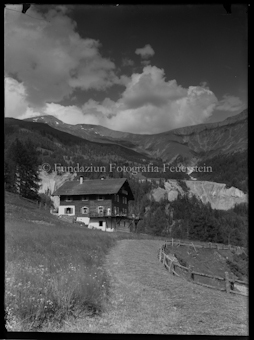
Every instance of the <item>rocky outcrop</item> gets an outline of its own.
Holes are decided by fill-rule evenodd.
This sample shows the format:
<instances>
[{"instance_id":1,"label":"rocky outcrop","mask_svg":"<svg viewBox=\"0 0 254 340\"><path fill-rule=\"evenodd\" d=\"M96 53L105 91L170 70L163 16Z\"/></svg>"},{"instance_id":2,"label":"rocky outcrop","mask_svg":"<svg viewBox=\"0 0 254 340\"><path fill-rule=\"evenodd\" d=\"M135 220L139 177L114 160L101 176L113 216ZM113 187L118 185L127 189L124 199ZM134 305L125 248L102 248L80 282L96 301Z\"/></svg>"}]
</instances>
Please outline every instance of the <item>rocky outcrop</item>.
<instances>
[{"instance_id":1,"label":"rocky outcrop","mask_svg":"<svg viewBox=\"0 0 254 340\"><path fill-rule=\"evenodd\" d=\"M236 204L245 203L248 199L247 194L245 194L240 190L234 187L226 188L226 184L222 183L218 183L206 181L190 181L186 180L185 183L189 190L187 194L190 196L194 195L198 198L204 203L210 203L213 209L226 210L233 208ZM154 199L158 201L166 196L170 202L178 198L178 194L182 195L185 194L185 190L182 187L177 180L168 180L165 184L165 189L161 188L157 188L153 190L151 194Z\"/></svg>"},{"instance_id":2,"label":"rocky outcrop","mask_svg":"<svg viewBox=\"0 0 254 340\"><path fill-rule=\"evenodd\" d=\"M66 182L66 181L75 179L76 173L71 174L67 172L61 175L59 175L55 172L50 173L50 174L44 171L41 171L39 177L41 180L41 185L39 191L39 193L49 193L49 195L52 195L55 190L56 190ZM51 196L51 198L54 204L54 207L57 208L59 207L59 197L55 196Z\"/></svg>"}]
</instances>

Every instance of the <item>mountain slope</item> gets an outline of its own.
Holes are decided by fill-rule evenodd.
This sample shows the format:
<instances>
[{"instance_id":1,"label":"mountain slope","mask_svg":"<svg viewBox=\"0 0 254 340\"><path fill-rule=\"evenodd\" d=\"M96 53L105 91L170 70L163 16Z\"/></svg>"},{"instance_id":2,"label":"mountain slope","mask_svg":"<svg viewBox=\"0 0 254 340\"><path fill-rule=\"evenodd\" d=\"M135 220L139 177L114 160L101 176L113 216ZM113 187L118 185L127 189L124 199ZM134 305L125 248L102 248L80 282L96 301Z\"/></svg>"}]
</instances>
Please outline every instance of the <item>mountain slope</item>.
<instances>
[{"instance_id":1,"label":"mountain slope","mask_svg":"<svg viewBox=\"0 0 254 340\"><path fill-rule=\"evenodd\" d=\"M212 209L225 210L232 209L236 204L247 203L248 201L248 195L244 193L240 190L234 187L226 188L226 185L222 183L218 183L207 181L187 181L189 180L183 182L185 182L188 189L188 194L190 197L194 195L198 198L205 204L209 202L211 205ZM165 189L161 188L155 188L151 193L151 197L158 201L163 198L167 198L170 202L175 200L180 195L184 195L184 191L178 181L174 180L168 180L165 184Z\"/></svg>"},{"instance_id":2,"label":"mountain slope","mask_svg":"<svg viewBox=\"0 0 254 340\"><path fill-rule=\"evenodd\" d=\"M145 162L149 162L150 158L131 149L116 144L93 142L53 128L47 124L41 123L36 123L29 121L18 120L13 118L5 118L5 140L6 148L17 138L24 140L28 138L41 150L43 155L51 155L55 160L56 164L58 160L61 164L65 164L63 157L67 157L73 161L78 161L77 157L80 158L81 165L84 161L84 160L105 162L114 161L120 161L125 162L127 161L140 163Z\"/></svg>"},{"instance_id":3,"label":"mountain slope","mask_svg":"<svg viewBox=\"0 0 254 340\"><path fill-rule=\"evenodd\" d=\"M159 158L166 162L171 160L178 155L190 160L194 157L198 159L209 158L222 153L224 154L239 151L247 150L247 124L248 112L245 110L239 114L217 123L202 124L176 129L158 134L148 135L133 134L124 132L116 131L100 126L84 124L71 125L64 123L52 116L44 116L28 119L34 122L44 122L57 129L93 141L98 141L102 143L115 143L132 149L138 152L145 153L149 156L155 158Z\"/></svg>"}]
</instances>

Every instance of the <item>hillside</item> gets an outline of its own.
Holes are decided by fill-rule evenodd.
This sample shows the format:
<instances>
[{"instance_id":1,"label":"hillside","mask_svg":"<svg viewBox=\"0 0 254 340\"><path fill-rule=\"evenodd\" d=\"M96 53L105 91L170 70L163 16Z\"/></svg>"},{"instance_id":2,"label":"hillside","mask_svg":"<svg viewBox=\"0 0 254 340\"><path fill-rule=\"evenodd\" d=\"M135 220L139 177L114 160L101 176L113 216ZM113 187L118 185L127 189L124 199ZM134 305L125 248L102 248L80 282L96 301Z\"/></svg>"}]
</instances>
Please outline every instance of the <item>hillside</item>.
<instances>
[{"instance_id":1,"label":"hillside","mask_svg":"<svg viewBox=\"0 0 254 340\"><path fill-rule=\"evenodd\" d=\"M134 333L139 338L141 334L186 335L195 337L202 335L248 335L248 305L247 298L243 296L235 296L203 287L195 285L185 280L169 274L158 260L158 250L161 245L161 241L151 240L122 240L114 247L106 257L105 264L112 282L110 289L110 299L107 311L101 315L93 318L86 317L77 319L72 323L65 323L62 331L67 332L119 334L128 333L131 338ZM43 331L50 331L48 327Z\"/></svg>"},{"instance_id":2,"label":"hillside","mask_svg":"<svg viewBox=\"0 0 254 340\"><path fill-rule=\"evenodd\" d=\"M101 126L83 124L71 125L62 122L52 116L44 116L33 118L29 118L29 121L38 122L44 122L57 129L94 141L107 142L111 141L128 147L139 152L144 153L154 158L159 158L166 162L170 161L175 155L180 155L188 159L194 158L209 158L221 153L227 153L245 150L247 149L247 125L248 111L245 110L239 114L232 117L228 118L221 122L215 123L201 124L177 129L157 134L145 135L133 134L124 132L114 131Z\"/></svg>"},{"instance_id":3,"label":"hillside","mask_svg":"<svg viewBox=\"0 0 254 340\"><path fill-rule=\"evenodd\" d=\"M87 315L91 316L98 315L104 310L109 297L109 287L110 283L108 275L103 265L106 255L118 239L132 238L136 237L128 233L108 233L89 229L71 224L58 218L32 201L22 198L15 194L5 192L5 297L6 327L8 331L23 331L40 330L42 326L47 326L60 328L66 319L73 322L76 317Z\"/></svg>"},{"instance_id":4,"label":"hillside","mask_svg":"<svg viewBox=\"0 0 254 340\"><path fill-rule=\"evenodd\" d=\"M37 123L9 118L5 118L5 141L6 149L17 138L23 141L29 138L41 152L43 162L54 163L59 163L63 165L68 165L71 160L75 165L79 163L84 166L87 165L86 161L93 162L105 163L112 162L125 162L127 161L139 163L149 162L150 158L131 149L115 144L104 144L97 142L93 142L69 133L57 130L46 124L42 123Z\"/></svg>"},{"instance_id":5,"label":"hillside","mask_svg":"<svg viewBox=\"0 0 254 340\"><path fill-rule=\"evenodd\" d=\"M195 247L196 243L194 242L194 246L176 246L176 245L172 247L171 243L167 244L165 252L168 254L174 254L180 264L186 267L192 266L194 271L201 273L208 274L214 276L224 277L226 270L229 274L229 278L235 278L247 282L248 280L248 258L246 254L237 255L235 251L228 249L223 250L204 248L199 248ZM198 277L195 278L197 282L201 282L207 284L215 285L218 287L224 288L225 283L221 281L215 281L210 278ZM181 271L181 274L184 278L186 273Z\"/></svg>"},{"instance_id":6,"label":"hillside","mask_svg":"<svg viewBox=\"0 0 254 340\"><path fill-rule=\"evenodd\" d=\"M158 261L158 250L163 241L158 239L143 240L141 235L106 233L81 228L60 220L35 204L10 193L5 194L5 297L6 327L8 331L78 332L113 333L160 333L229 335L234 334L243 335L247 334L247 305L246 298L242 296L235 296L197 286L184 280L170 275Z\"/></svg>"},{"instance_id":7,"label":"hillside","mask_svg":"<svg viewBox=\"0 0 254 340\"><path fill-rule=\"evenodd\" d=\"M246 193L248 192L248 166L247 143L248 139L247 128L247 109L241 113L218 123L202 124L178 129L154 135L140 135L114 131L101 126L81 124L74 125L66 124L52 116L43 116L29 119L24 121L11 118L5 118L5 143L7 149L16 138L23 140L30 138L37 148L40 158L40 164L49 163L53 169L55 163L64 166L85 166L89 165L109 167L109 163L115 163L120 166L147 165L151 163L155 166L159 166L160 172L141 172L144 176L153 178L160 177L168 179L178 179L208 181L225 184L227 188L234 187ZM209 172L195 172L191 173L163 171L164 162L168 162L172 167L181 164L188 166L201 166L206 165L213 169ZM98 174L88 174L96 179ZM113 176L120 176L119 172Z\"/></svg>"},{"instance_id":8,"label":"hillside","mask_svg":"<svg viewBox=\"0 0 254 340\"><path fill-rule=\"evenodd\" d=\"M238 189L233 187L227 189L225 184L212 182L208 181L182 181L186 184L188 191L188 195L194 195L198 198L205 204L209 202L211 205L212 209L227 210L233 208L237 204L244 203L248 202L248 196ZM160 187L160 188L153 189L151 195L158 203L161 199L166 197L170 202L176 199L180 195L184 194L184 191L180 183L176 180L169 180L165 182L164 189Z\"/></svg>"}]
</instances>

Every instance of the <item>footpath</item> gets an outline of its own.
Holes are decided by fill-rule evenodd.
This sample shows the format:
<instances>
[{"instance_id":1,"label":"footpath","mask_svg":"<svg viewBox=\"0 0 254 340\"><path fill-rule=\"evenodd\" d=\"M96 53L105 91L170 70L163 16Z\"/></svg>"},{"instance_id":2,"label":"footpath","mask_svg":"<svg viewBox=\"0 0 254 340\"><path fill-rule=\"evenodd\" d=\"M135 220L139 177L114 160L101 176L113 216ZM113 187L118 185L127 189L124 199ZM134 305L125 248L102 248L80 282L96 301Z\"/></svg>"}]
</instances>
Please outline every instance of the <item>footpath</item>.
<instances>
[{"instance_id":1,"label":"footpath","mask_svg":"<svg viewBox=\"0 0 254 340\"><path fill-rule=\"evenodd\" d=\"M192 335L196 334L219 335L248 335L248 297L231 295L204 287L198 286L182 279L169 274L158 260L158 251L163 242L155 240L120 240L107 256L105 264L111 282L110 293L110 298L105 311L101 316L89 317L78 320L72 325L66 324L59 332L100 333L119 333L124 334L128 333L145 334L187 334Z\"/></svg>"}]
</instances>

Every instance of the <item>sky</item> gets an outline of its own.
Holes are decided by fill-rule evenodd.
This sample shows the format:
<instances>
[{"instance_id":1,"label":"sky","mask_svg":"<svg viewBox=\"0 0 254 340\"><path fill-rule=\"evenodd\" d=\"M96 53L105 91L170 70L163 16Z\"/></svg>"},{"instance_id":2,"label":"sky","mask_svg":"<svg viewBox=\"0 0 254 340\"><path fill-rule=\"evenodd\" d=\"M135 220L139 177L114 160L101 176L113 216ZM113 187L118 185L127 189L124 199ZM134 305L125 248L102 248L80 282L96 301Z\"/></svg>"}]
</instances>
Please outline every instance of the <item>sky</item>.
<instances>
[{"instance_id":1,"label":"sky","mask_svg":"<svg viewBox=\"0 0 254 340\"><path fill-rule=\"evenodd\" d=\"M32 5L23 15L21 5L6 5L5 9L5 67L5 116L22 119L43 115L52 115L68 124L92 124L101 125L114 130L145 134L159 133L181 127L220 121L237 114L247 108L248 74L248 5L232 5L230 15L222 4L208 5Z\"/></svg>"}]
</instances>

